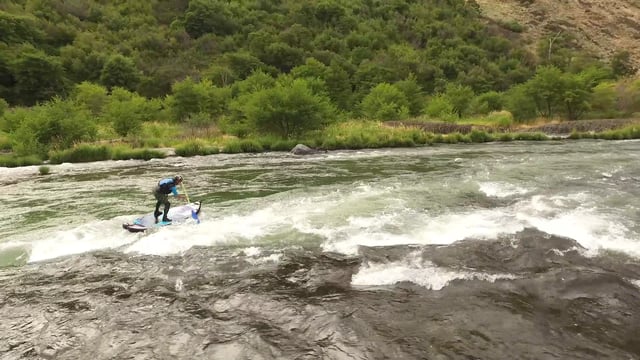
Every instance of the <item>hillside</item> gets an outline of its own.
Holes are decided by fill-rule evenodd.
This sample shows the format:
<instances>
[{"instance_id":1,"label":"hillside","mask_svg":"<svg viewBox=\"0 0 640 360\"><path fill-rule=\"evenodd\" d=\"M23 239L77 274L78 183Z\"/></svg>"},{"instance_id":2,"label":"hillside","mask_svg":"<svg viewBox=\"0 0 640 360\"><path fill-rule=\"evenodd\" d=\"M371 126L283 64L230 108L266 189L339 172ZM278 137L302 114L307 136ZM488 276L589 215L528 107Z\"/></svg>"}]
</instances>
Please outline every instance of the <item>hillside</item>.
<instances>
[{"instance_id":1,"label":"hillside","mask_svg":"<svg viewBox=\"0 0 640 360\"><path fill-rule=\"evenodd\" d=\"M547 38L561 31L569 32L574 35L580 46L589 52L597 54L604 60L609 60L615 52L625 50L631 54L631 60L636 68L640 68L640 47L637 46L640 41L640 0L476 0L481 7L483 14L489 18L501 21L515 21L526 27L524 35L533 47L540 38Z\"/></svg>"}]
</instances>

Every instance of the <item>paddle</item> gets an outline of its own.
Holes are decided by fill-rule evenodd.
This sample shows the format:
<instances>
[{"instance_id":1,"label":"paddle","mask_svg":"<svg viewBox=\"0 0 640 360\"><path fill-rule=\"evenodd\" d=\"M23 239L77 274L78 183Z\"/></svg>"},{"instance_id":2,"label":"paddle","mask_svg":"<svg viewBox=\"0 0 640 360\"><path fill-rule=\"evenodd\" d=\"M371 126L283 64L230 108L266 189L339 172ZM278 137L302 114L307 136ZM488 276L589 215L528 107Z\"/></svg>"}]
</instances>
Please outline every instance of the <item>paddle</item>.
<instances>
[{"instance_id":1,"label":"paddle","mask_svg":"<svg viewBox=\"0 0 640 360\"><path fill-rule=\"evenodd\" d=\"M181 184L182 191L184 192L187 202L188 203L190 203L190 200L187 192L183 182Z\"/></svg>"},{"instance_id":2,"label":"paddle","mask_svg":"<svg viewBox=\"0 0 640 360\"><path fill-rule=\"evenodd\" d=\"M199 225L200 221L200 220L198 216L198 213L200 209L201 205L201 203L199 203L199 206L198 211L196 211L192 209L191 212L191 216ZM191 203L189 198L188 194L184 185L184 183L181 183L181 186L182 190L184 193L187 200L187 203L189 204Z\"/></svg>"}]
</instances>

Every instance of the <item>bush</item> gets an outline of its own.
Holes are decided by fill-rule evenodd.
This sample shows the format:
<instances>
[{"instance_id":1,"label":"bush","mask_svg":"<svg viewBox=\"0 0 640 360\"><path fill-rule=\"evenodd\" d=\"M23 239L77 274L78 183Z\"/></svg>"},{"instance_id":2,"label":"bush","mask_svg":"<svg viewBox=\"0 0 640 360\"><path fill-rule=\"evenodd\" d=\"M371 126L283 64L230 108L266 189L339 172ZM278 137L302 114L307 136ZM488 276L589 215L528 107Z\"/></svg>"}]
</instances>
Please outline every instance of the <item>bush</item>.
<instances>
[{"instance_id":1,"label":"bush","mask_svg":"<svg viewBox=\"0 0 640 360\"><path fill-rule=\"evenodd\" d=\"M50 168L47 166L40 166L38 170L41 175L48 175L50 172Z\"/></svg>"},{"instance_id":2,"label":"bush","mask_svg":"<svg viewBox=\"0 0 640 360\"><path fill-rule=\"evenodd\" d=\"M58 164L65 162L76 163L109 160L112 158L111 150L106 146L97 146L85 144L82 144L74 148L60 151L50 152L49 157L51 163Z\"/></svg>"},{"instance_id":3,"label":"bush","mask_svg":"<svg viewBox=\"0 0 640 360\"><path fill-rule=\"evenodd\" d=\"M245 139L240 141L240 146L243 152L250 153L256 153L263 152L263 148L261 144L258 141L249 139Z\"/></svg>"},{"instance_id":4,"label":"bush","mask_svg":"<svg viewBox=\"0 0 640 360\"><path fill-rule=\"evenodd\" d=\"M0 155L0 167L16 167L25 166L38 165L42 164L42 160L38 157L34 155L26 156L2 155Z\"/></svg>"},{"instance_id":5,"label":"bush","mask_svg":"<svg viewBox=\"0 0 640 360\"><path fill-rule=\"evenodd\" d=\"M243 153L242 146L239 140L232 140L228 142L227 142L221 151L221 152L231 154L238 153Z\"/></svg>"},{"instance_id":6,"label":"bush","mask_svg":"<svg viewBox=\"0 0 640 360\"><path fill-rule=\"evenodd\" d=\"M289 151L294 148L297 143L295 140L279 140L275 142L271 144L270 143L269 149L272 151Z\"/></svg>"},{"instance_id":7,"label":"bush","mask_svg":"<svg viewBox=\"0 0 640 360\"><path fill-rule=\"evenodd\" d=\"M32 108L30 114L19 125L13 135L15 142L14 151L20 155L28 155L35 154L45 157L50 149L66 149L72 147L75 142L94 140L97 133L97 128L92 119L89 111L77 105L71 101L67 101L57 98L48 103Z\"/></svg>"},{"instance_id":8,"label":"bush","mask_svg":"<svg viewBox=\"0 0 640 360\"><path fill-rule=\"evenodd\" d=\"M523 25L514 20L510 21L499 21L499 24L504 28L517 33L521 33L525 30Z\"/></svg>"},{"instance_id":9,"label":"bush","mask_svg":"<svg viewBox=\"0 0 640 360\"><path fill-rule=\"evenodd\" d=\"M190 156L203 155L208 155L220 153L218 147L211 146L200 140L193 140L180 145L175 148L176 155L186 157Z\"/></svg>"},{"instance_id":10,"label":"bush","mask_svg":"<svg viewBox=\"0 0 640 360\"><path fill-rule=\"evenodd\" d=\"M363 100L361 104L362 111L365 116L371 119L382 120L401 120L406 118L410 115L409 106L409 102L402 91L390 84L386 83L380 83L370 91L370 92Z\"/></svg>"},{"instance_id":11,"label":"bush","mask_svg":"<svg viewBox=\"0 0 640 360\"><path fill-rule=\"evenodd\" d=\"M11 150L12 146L11 140L8 135L0 132L0 150Z\"/></svg>"},{"instance_id":12,"label":"bush","mask_svg":"<svg viewBox=\"0 0 640 360\"><path fill-rule=\"evenodd\" d=\"M507 128L513 125L514 121L513 116L509 111L498 111L496 112L491 112L488 116L487 114L486 120L493 124L494 124L501 128Z\"/></svg>"},{"instance_id":13,"label":"bush","mask_svg":"<svg viewBox=\"0 0 640 360\"><path fill-rule=\"evenodd\" d=\"M477 143L490 142L494 140L492 136L483 131L473 130L469 135L470 140L473 142Z\"/></svg>"}]
</instances>

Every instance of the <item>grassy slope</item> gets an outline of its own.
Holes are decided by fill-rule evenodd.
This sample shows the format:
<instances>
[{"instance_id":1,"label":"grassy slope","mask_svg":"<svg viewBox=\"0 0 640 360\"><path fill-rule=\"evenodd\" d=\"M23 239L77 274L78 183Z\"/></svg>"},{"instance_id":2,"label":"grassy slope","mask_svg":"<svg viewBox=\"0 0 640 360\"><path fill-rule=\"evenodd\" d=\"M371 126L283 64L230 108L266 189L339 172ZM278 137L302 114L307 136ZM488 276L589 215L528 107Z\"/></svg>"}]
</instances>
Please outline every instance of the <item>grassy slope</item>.
<instances>
[{"instance_id":1,"label":"grassy slope","mask_svg":"<svg viewBox=\"0 0 640 360\"><path fill-rule=\"evenodd\" d=\"M632 54L632 60L636 67L640 68L640 6L640 0L476 0L485 15L490 18L505 21L514 20L526 27L525 35L534 47L539 38L547 37L560 31L568 31L575 35L581 46L591 52L598 54L604 60L608 60L616 51L627 50Z\"/></svg>"}]
</instances>

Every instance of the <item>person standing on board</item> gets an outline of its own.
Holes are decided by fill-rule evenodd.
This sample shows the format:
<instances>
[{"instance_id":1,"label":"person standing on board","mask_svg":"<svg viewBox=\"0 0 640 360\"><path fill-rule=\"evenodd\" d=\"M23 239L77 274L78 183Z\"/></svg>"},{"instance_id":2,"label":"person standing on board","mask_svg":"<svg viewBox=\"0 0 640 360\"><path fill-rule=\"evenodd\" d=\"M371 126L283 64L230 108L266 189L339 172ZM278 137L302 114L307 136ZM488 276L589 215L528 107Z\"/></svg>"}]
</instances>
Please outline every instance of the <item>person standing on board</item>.
<instances>
[{"instance_id":1,"label":"person standing on board","mask_svg":"<svg viewBox=\"0 0 640 360\"><path fill-rule=\"evenodd\" d=\"M158 217L163 214L162 222L170 222L173 220L168 218L168 212L171 205L168 198L171 193L178 199L185 199L185 194L178 194L177 186L182 183L182 176L178 175L172 178L165 178L159 181L157 186L154 188L153 193L156 200L157 200L154 213L155 221L158 224ZM164 204L164 213L160 212L159 208L161 204Z\"/></svg>"}]
</instances>

